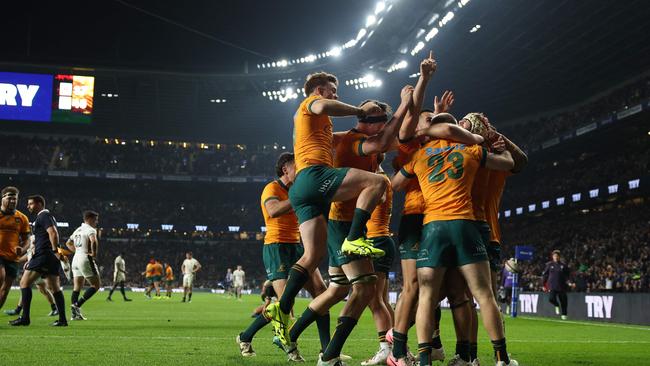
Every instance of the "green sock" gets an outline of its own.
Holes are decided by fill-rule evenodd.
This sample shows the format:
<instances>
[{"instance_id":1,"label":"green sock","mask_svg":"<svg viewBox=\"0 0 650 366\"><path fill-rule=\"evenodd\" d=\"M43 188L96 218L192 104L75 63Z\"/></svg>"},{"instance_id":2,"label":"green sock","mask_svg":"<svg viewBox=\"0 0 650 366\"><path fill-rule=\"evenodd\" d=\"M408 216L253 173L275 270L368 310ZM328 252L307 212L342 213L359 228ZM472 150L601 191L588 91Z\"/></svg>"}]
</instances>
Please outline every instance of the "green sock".
<instances>
[{"instance_id":1,"label":"green sock","mask_svg":"<svg viewBox=\"0 0 650 366\"><path fill-rule=\"evenodd\" d=\"M323 315L318 315L316 321L318 329L319 337L321 344L321 351L324 351L327 347L331 340L330 329L330 313L328 312Z\"/></svg>"},{"instance_id":2,"label":"green sock","mask_svg":"<svg viewBox=\"0 0 650 366\"><path fill-rule=\"evenodd\" d=\"M244 342L251 342L255 334L261 329L269 323L269 320L264 317L264 316L260 314L255 319L251 324L245 331L240 334L240 340Z\"/></svg>"},{"instance_id":3,"label":"green sock","mask_svg":"<svg viewBox=\"0 0 650 366\"><path fill-rule=\"evenodd\" d=\"M312 310L308 306L300 317L296 321L290 330L290 338L291 342L296 342L299 337L304 330L311 324L317 320L318 314Z\"/></svg>"},{"instance_id":4,"label":"green sock","mask_svg":"<svg viewBox=\"0 0 650 366\"><path fill-rule=\"evenodd\" d=\"M433 346L432 343L428 342L426 343L419 343L418 345L419 363L420 366L431 366L432 361L431 360L431 354Z\"/></svg>"},{"instance_id":5,"label":"green sock","mask_svg":"<svg viewBox=\"0 0 650 366\"><path fill-rule=\"evenodd\" d=\"M366 225L371 216L371 213L359 208L355 208L350 230L347 239L350 241L356 240L364 236Z\"/></svg>"},{"instance_id":6,"label":"green sock","mask_svg":"<svg viewBox=\"0 0 650 366\"><path fill-rule=\"evenodd\" d=\"M506 340L507 339L503 338L502 339L494 341L492 341L493 346L494 350L495 358L498 361L502 361L506 364L510 364L510 360L506 349Z\"/></svg>"},{"instance_id":7,"label":"green sock","mask_svg":"<svg viewBox=\"0 0 650 366\"><path fill-rule=\"evenodd\" d=\"M470 356L472 361L476 359L477 359L477 355L478 345L477 343L470 343Z\"/></svg>"},{"instance_id":8,"label":"green sock","mask_svg":"<svg viewBox=\"0 0 650 366\"><path fill-rule=\"evenodd\" d=\"M407 346L407 334L403 334L393 330L393 356L397 359L403 358L406 356Z\"/></svg>"},{"instance_id":9,"label":"green sock","mask_svg":"<svg viewBox=\"0 0 650 366\"><path fill-rule=\"evenodd\" d=\"M289 314L293 305L295 298L308 280L310 278L307 270L298 264L294 264L290 270L284 291L281 297L279 304L280 309L286 314Z\"/></svg>"},{"instance_id":10,"label":"green sock","mask_svg":"<svg viewBox=\"0 0 650 366\"><path fill-rule=\"evenodd\" d=\"M351 317L342 316L338 318L338 323L332 339L323 353L322 357L322 361L328 361L340 356L341 349L342 349L345 342L355 326L358 320Z\"/></svg>"}]
</instances>

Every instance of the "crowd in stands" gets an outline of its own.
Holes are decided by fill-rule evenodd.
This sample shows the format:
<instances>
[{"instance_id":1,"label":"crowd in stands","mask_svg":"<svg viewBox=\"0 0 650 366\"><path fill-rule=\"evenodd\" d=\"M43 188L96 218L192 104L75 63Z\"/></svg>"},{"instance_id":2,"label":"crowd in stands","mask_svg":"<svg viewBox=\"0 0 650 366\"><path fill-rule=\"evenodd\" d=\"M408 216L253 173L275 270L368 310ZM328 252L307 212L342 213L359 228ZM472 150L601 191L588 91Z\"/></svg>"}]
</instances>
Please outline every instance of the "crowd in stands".
<instances>
[{"instance_id":1,"label":"crowd in stands","mask_svg":"<svg viewBox=\"0 0 650 366\"><path fill-rule=\"evenodd\" d=\"M527 290L542 291L543 285L541 277L546 262L550 260L551 252L556 249L561 251L562 260L568 265L571 271L570 287L574 292L650 292L650 206L647 199L629 203L624 207L610 207L606 209L585 211L577 210L538 217L527 217L502 223L502 231L505 245L503 249L506 254L512 255L516 244L533 246L535 250L535 258L531 263L521 262L520 266L522 287Z\"/></svg>"},{"instance_id":2,"label":"crowd in stands","mask_svg":"<svg viewBox=\"0 0 650 366\"><path fill-rule=\"evenodd\" d=\"M171 174L213 176L273 176L275 159L284 150L279 145L260 145L256 146L211 144L198 143L109 139L74 137L41 137L37 136L27 137L19 135L0 135L0 152L5 158L0 167L57 170L158 174Z\"/></svg>"},{"instance_id":3,"label":"crowd in stands","mask_svg":"<svg viewBox=\"0 0 650 366\"><path fill-rule=\"evenodd\" d=\"M545 200L553 200L559 196L565 196L580 192L584 194L593 188L600 188L602 193L605 186L612 184L625 184L630 180L650 176L650 155L648 130L650 130L650 113L644 112L630 118L624 126L612 126L593 133L580 143L566 145L544 151L543 155L532 153L529 164L523 172L510 178L503 199L503 208L511 208Z\"/></svg>"},{"instance_id":4,"label":"crowd in stands","mask_svg":"<svg viewBox=\"0 0 650 366\"><path fill-rule=\"evenodd\" d=\"M523 149L529 150L540 145L550 139L563 136L574 131L579 128L593 122L599 122L609 117L612 113L619 112L636 105L650 97L650 77L646 76L623 86L606 95L569 111L546 116L504 127L503 132L513 140L518 142Z\"/></svg>"}]
</instances>

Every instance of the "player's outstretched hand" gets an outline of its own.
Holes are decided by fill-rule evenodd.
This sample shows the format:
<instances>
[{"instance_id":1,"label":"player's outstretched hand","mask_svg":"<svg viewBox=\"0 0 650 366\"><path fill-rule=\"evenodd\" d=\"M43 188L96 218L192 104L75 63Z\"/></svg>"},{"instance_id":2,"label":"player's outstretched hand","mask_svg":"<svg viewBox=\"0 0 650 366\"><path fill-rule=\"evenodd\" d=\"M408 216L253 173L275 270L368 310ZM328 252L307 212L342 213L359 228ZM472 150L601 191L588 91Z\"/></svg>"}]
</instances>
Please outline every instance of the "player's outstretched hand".
<instances>
[{"instance_id":1,"label":"player's outstretched hand","mask_svg":"<svg viewBox=\"0 0 650 366\"><path fill-rule=\"evenodd\" d=\"M423 60L420 64L420 73L423 77L427 79L430 78L437 69L437 63L435 59L433 57L433 53L431 50L429 53L429 57Z\"/></svg>"},{"instance_id":2,"label":"player's outstretched hand","mask_svg":"<svg viewBox=\"0 0 650 366\"><path fill-rule=\"evenodd\" d=\"M407 85L402 88L400 95L402 104L411 104L412 102L412 96L414 91L414 87L410 85Z\"/></svg>"},{"instance_id":3,"label":"player's outstretched hand","mask_svg":"<svg viewBox=\"0 0 650 366\"><path fill-rule=\"evenodd\" d=\"M446 90L439 99L436 95L434 98L434 114L443 113L448 113L453 105L455 100L454 94L452 91Z\"/></svg>"}]
</instances>

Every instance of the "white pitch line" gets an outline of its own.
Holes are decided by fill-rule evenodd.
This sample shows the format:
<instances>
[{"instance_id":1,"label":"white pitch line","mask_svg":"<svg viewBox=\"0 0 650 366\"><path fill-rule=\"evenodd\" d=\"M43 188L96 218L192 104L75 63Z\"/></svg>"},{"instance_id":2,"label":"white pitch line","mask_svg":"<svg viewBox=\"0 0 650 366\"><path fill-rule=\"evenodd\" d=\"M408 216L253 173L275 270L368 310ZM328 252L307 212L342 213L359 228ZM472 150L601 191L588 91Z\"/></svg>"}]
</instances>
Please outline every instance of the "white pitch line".
<instances>
[{"instance_id":1,"label":"white pitch line","mask_svg":"<svg viewBox=\"0 0 650 366\"><path fill-rule=\"evenodd\" d=\"M608 323L585 322L564 320L549 319L545 318L534 317L520 316L519 318L530 320L545 321L550 322L571 324L591 326L604 327L609 327L625 329L632 329L637 330L650 331L650 327L646 327L638 326L639 327Z\"/></svg>"}]
</instances>

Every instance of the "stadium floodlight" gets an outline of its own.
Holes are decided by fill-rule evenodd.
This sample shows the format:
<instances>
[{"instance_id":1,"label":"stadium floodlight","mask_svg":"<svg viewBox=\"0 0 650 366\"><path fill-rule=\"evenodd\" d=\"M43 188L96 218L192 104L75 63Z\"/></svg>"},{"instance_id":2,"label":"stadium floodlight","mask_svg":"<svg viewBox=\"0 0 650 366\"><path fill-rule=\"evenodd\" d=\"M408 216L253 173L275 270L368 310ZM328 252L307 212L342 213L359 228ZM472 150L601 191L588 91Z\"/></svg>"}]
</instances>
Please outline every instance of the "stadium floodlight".
<instances>
[{"instance_id":1,"label":"stadium floodlight","mask_svg":"<svg viewBox=\"0 0 650 366\"><path fill-rule=\"evenodd\" d=\"M449 11L440 21L439 23L438 23L441 28L454 18L454 14L453 11Z\"/></svg>"},{"instance_id":2,"label":"stadium floodlight","mask_svg":"<svg viewBox=\"0 0 650 366\"><path fill-rule=\"evenodd\" d=\"M336 57L340 55L341 53L341 47L335 46L337 47L334 47L328 51L326 52L330 55Z\"/></svg>"},{"instance_id":3,"label":"stadium floodlight","mask_svg":"<svg viewBox=\"0 0 650 366\"><path fill-rule=\"evenodd\" d=\"M599 194L599 189L593 189L589 191L589 194L590 198L597 198Z\"/></svg>"},{"instance_id":4,"label":"stadium floodlight","mask_svg":"<svg viewBox=\"0 0 650 366\"><path fill-rule=\"evenodd\" d=\"M542 204L542 209L546 209L550 207L550 202L548 201L543 201Z\"/></svg>"},{"instance_id":5,"label":"stadium floodlight","mask_svg":"<svg viewBox=\"0 0 650 366\"><path fill-rule=\"evenodd\" d=\"M640 179L634 179L636 180L631 180L628 182L629 188L630 189L635 189L639 188L640 183Z\"/></svg>"},{"instance_id":6,"label":"stadium floodlight","mask_svg":"<svg viewBox=\"0 0 650 366\"><path fill-rule=\"evenodd\" d=\"M481 27L481 26L477 24L478 25L476 25L473 27L472 28L470 31L470 33L474 33L478 31Z\"/></svg>"},{"instance_id":7,"label":"stadium floodlight","mask_svg":"<svg viewBox=\"0 0 650 366\"><path fill-rule=\"evenodd\" d=\"M469 0L459 0L457 4L459 8L460 8L464 7L468 2L469 4Z\"/></svg>"},{"instance_id":8,"label":"stadium floodlight","mask_svg":"<svg viewBox=\"0 0 650 366\"><path fill-rule=\"evenodd\" d=\"M563 197L560 197L556 198L556 204L559 206L564 205L565 201L565 198Z\"/></svg>"},{"instance_id":9,"label":"stadium floodlight","mask_svg":"<svg viewBox=\"0 0 650 366\"><path fill-rule=\"evenodd\" d=\"M426 34L425 39L427 42L429 41L437 35L439 31L438 28L434 27Z\"/></svg>"},{"instance_id":10,"label":"stadium floodlight","mask_svg":"<svg viewBox=\"0 0 650 366\"><path fill-rule=\"evenodd\" d=\"M411 55L414 56L423 49L425 45L424 42L420 41L416 44L416 46L410 51Z\"/></svg>"},{"instance_id":11,"label":"stadium floodlight","mask_svg":"<svg viewBox=\"0 0 650 366\"><path fill-rule=\"evenodd\" d=\"M379 1L376 5L374 14L376 15L380 13L385 10L386 6L386 5L384 1Z\"/></svg>"},{"instance_id":12,"label":"stadium floodlight","mask_svg":"<svg viewBox=\"0 0 650 366\"><path fill-rule=\"evenodd\" d=\"M409 78L418 78L420 75L419 71L418 73L416 73L409 75Z\"/></svg>"},{"instance_id":13,"label":"stadium floodlight","mask_svg":"<svg viewBox=\"0 0 650 366\"><path fill-rule=\"evenodd\" d=\"M573 202L577 202L581 200L581 193L575 193L573 194L572 195L572 200Z\"/></svg>"},{"instance_id":14,"label":"stadium floodlight","mask_svg":"<svg viewBox=\"0 0 650 366\"><path fill-rule=\"evenodd\" d=\"M362 38L367 34L367 30L365 28L361 28L363 29L360 29L355 39L358 41Z\"/></svg>"},{"instance_id":15,"label":"stadium floodlight","mask_svg":"<svg viewBox=\"0 0 650 366\"><path fill-rule=\"evenodd\" d=\"M407 61L403 60L390 66L387 71L389 73L391 73L397 70L403 69L407 67L408 65Z\"/></svg>"},{"instance_id":16,"label":"stadium floodlight","mask_svg":"<svg viewBox=\"0 0 650 366\"><path fill-rule=\"evenodd\" d=\"M432 24L438 20L440 16L438 13L434 13L428 22L427 25L431 25Z\"/></svg>"},{"instance_id":17,"label":"stadium floodlight","mask_svg":"<svg viewBox=\"0 0 650 366\"><path fill-rule=\"evenodd\" d=\"M267 232L267 227L265 226L261 226L260 229L261 232Z\"/></svg>"},{"instance_id":18,"label":"stadium floodlight","mask_svg":"<svg viewBox=\"0 0 650 366\"><path fill-rule=\"evenodd\" d=\"M609 185L608 188L608 192L609 194L613 194L618 192L618 184L613 184L615 185Z\"/></svg>"},{"instance_id":19,"label":"stadium floodlight","mask_svg":"<svg viewBox=\"0 0 650 366\"><path fill-rule=\"evenodd\" d=\"M523 207L517 207L516 209L516 213L517 215L521 215L523 212Z\"/></svg>"},{"instance_id":20,"label":"stadium floodlight","mask_svg":"<svg viewBox=\"0 0 650 366\"><path fill-rule=\"evenodd\" d=\"M368 17L367 15L365 26L368 27L374 25L376 23L377 19L375 16L376 15L369 15Z\"/></svg>"},{"instance_id":21,"label":"stadium floodlight","mask_svg":"<svg viewBox=\"0 0 650 366\"><path fill-rule=\"evenodd\" d=\"M349 48L354 47L357 43L356 39L351 39L343 45L343 48Z\"/></svg>"},{"instance_id":22,"label":"stadium floodlight","mask_svg":"<svg viewBox=\"0 0 650 366\"><path fill-rule=\"evenodd\" d=\"M536 204L529 204L528 207L528 211L530 212L534 212L536 209Z\"/></svg>"},{"instance_id":23,"label":"stadium floodlight","mask_svg":"<svg viewBox=\"0 0 650 366\"><path fill-rule=\"evenodd\" d=\"M508 210L504 211L504 216L507 218L511 216L511 210Z\"/></svg>"}]
</instances>

